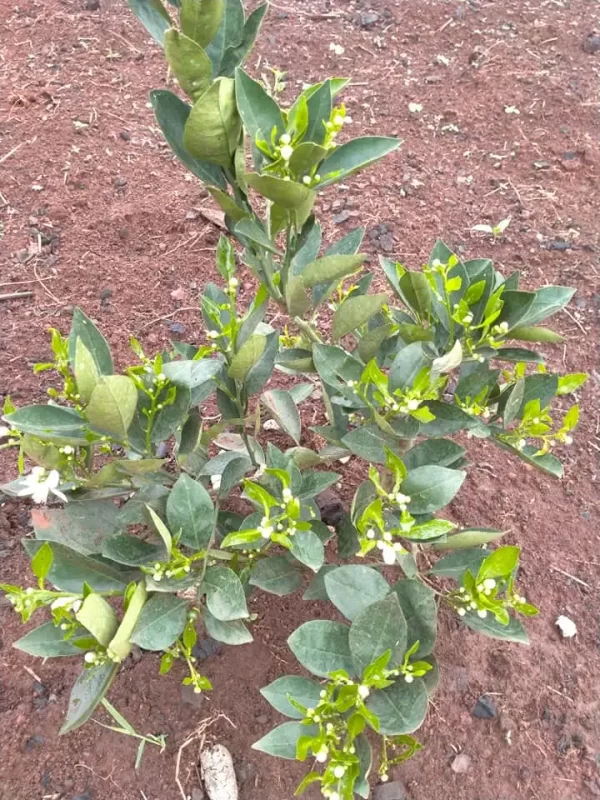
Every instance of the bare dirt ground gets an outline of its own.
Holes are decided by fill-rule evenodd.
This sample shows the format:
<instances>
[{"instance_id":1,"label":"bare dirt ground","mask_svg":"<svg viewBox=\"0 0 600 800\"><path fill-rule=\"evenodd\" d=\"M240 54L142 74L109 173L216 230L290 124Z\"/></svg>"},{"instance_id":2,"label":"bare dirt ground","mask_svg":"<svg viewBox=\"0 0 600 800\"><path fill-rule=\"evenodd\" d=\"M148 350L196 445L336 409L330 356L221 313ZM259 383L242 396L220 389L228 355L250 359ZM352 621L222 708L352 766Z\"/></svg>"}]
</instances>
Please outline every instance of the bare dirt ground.
<instances>
[{"instance_id":1,"label":"bare dirt ground","mask_svg":"<svg viewBox=\"0 0 600 800\"><path fill-rule=\"evenodd\" d=\"M573 306L554 321L569 343L549 349L549 364L566 371L589 371L592 377L581 394L583 420L572 448L564 453L567 477L556 483L481 443L472 448L475 467L452 509L456 520L510 529L509 540L522 544L523 584L528 597L543 610L530 626L530 649L480 639L443 616L439 650L443 683L422 733L424 752L397 771L412 800L575 800L600 796L600 511L597 492L600 463L600 366L598 358L600 295L600 56L585 38L600 27L598 3L593 0L545 0L360 2L280 0L273 7L249 67L260 75L275 66L287 72L288 93L331 74L354 77L344 96L356 132L400 135L405 146L384 164L323 195L320 203L330 239L359 223L368 225L367 249L417 266L439 236L468 256L492 255L503 271L521 270L526 287L554 283L578 287ZM67 332L73 305L79 305L98 322L123 362L131 334L151 351L175 338L199 341L198 295L204 282L215 277L212 254L219 231L200 212L211 203L165 148L147 101L148 89L164 86L168 77L162 55L120 0L100 0L99 11L83 0L0 2L0 293L31 291L24 299L0 300L0 390L20 404L43 398L47 377L31 375L31 364L47 359L49 326ZM0 800L172 800L180 796L175 781L177 750L206 715L224 714L209 731L236 755L243 800L290 800L302 768L251 752L249 745L279 720L257 689L296 666L284 640L307 614L297 597L253 601L259 616L253 645L222 649L205 664L216 689L196 707L184 701L176 672L162 679L154 656L125 665L109 699L140 731L169 734L166 754L147 750L139 776L134 771L135 743L92 724L63 739L56 736L78 665L66 659L44 664L11 649L21 625L4 605L0 609ZM29 570L17 540L28 530L26 509L0 504L0 570L4 581L24 581ZM505 239L494 245L470 229L476 224L513 216ZM180 778L188 794L197 783L194 744L181 758ZM492 696L499 714L492 720L474 719L470 710L483 692ZM576 639L561 641L553 622L563 612L577 622ZM461 750L470 758L467 772L455 775L450 764ZM0 463L1 477L14 475L15 464L5 453ZM343 44L345 53L336 57L329 44Z\"/></svg>"}]
</instances>

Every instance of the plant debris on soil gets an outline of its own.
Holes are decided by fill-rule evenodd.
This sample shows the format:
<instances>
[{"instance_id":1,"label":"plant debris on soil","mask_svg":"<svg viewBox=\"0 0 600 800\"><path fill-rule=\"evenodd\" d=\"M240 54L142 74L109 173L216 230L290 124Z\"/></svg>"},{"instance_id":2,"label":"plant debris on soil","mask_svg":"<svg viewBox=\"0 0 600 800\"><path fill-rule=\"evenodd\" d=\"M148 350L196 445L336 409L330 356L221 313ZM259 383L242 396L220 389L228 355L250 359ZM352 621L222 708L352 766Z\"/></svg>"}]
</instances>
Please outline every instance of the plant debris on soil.
<instances>
[{"instance_id":1,"label":"plant debris on soil","mask_svg":"<svg viewBox=\"0 0 600 800\"><path fill-rule=\"evenodd\" d=\"M507 542L522 545L522 586L542 613L529 623L530 648L483 639L442 614L438 650L443 681L420 737L425 750L393 772L412 800L577 800L600 796L600 511L597 494L600 466L600 368L598 349L600 298L600 179L598 6L588 0L432 0L347 2L285 0L274 4L248 68L258 75L274 66L286 72L286 97L329 75L353 76L343 97L358 132L403 137L404 147L381 164L318 197L328 239L360 223L368 228L365 246L373 260L382 252L414 267L424 260L438 235L465 257L491 256L506 275L518 268L524 285L562 284L577 287L576 302L553 323L568 343L547 348L549 365L564 372L588 371L592 376L581 394L582 420L573 446L564 452L565 478L556 482L480 442L470 442L476 466L451 509L458 523L507 529ZM164 86L168 78L163 56L121 0L25 0L3 6L0 22L0 294L25 293L0 302L0 397L8 392L17 405L43 400L50 376L31 374L32 363L48 360L48 327L68 331L73 306L81 306L99 325L124 364L131 334L151 353L179 337L198 342L203 337L197 301L204 282L217 279L213 254L220 230L218 214L199 184L174 161L153 118L147 91ZM40 662L10 647L23 632L16 614L0 602L0 800L170 800L179 796L175 780L178 750L207 716L224 714L206 735L233 753L242 800L289 800L306 767L256 753L249 747L279 720L257 690L280 675L299 670L285 639L305 618L330 615L328 605L262 595L252 600L254 643L211 651L202 665L216 688L191 706L180 696L178 670L161 678L157 653L125 663L108 697L140 733L167 734L167 751L147 747L138 775L134 770L136 743L92 723L62 739L57 734L79 664L71 658ZM0 505L0 564L3 582L28 581L29 568L18 539L31 534L26 507L10 502ZM199 787L198 753L192 745L183 752L178 776L189 795ZM494 224L511 216L511 225L497 242L471 230L476 223ZM577 623L577 637L564 640L553 623L562 613ZM0 459L1 478L15 476L15 455L4 452ZM350 498L359 479L349 462L342 498ZM255 281L244 271L241 297L250 297ZM472 714L484 696L497 714Z\"/></svg>"}]
</instances>

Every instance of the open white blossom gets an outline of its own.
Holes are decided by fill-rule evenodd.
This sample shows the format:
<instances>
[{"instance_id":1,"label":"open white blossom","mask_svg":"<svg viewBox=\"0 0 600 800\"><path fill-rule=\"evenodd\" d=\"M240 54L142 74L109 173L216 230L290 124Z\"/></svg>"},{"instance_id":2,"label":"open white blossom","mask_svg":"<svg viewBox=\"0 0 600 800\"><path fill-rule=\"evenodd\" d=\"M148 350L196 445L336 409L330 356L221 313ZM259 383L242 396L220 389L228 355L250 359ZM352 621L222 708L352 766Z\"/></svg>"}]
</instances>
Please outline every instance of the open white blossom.
<instances>
[{"instance_id":1,"label":"open white blossom","mask_svg":"<svg viewBox=\"0 0 600 800\"><path fill-rule=\"evenodd\" d=\"M48 474L43 467L35 466L30 473L23 480L25 487L18 492L18 497L23 497L30 496L34 503L43 504L47 503L49 494L53 494L65 503L68 502L67 498L58 488L60 481L60 473L56 470L51 470Z\"/></svg>"}]
</instances>

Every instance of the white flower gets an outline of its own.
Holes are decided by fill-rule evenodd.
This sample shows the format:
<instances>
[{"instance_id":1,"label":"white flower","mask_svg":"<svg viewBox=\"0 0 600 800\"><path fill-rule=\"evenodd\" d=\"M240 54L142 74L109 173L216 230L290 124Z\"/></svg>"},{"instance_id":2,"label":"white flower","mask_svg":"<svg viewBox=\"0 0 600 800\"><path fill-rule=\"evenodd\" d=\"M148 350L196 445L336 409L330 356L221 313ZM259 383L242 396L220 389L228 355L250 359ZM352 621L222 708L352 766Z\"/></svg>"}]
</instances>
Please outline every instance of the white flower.
<instances>
[{"instance_id":1,"label":"white flower","mask_svg":"<svg viewBox=\"0 0 600 800\"><path fill-rule=\"evenodd\" d=\"M92 663L96 661L96 655L93 651L89 651L85 653L84 657L84 661L87 663Z\"/></svg>"},{"instance_id":2,"label":"white flower","mask_svg":"<svg viewBox=\"0 0 600 800\"><path fill-rule=\"evenodd\" d=\"M281 145L289 145L291 142L291 137L289 134L285 133L285 134L281 135L280 140L279 140Z\"/></svg>"},{"instance_id":3,"label":"white flower","mask_svg":"<svg viewBox=\"0 0 600 800\"><path fill-rule=\"evenodd\" d=\"M365 699L369 696L370 692L370 688L366 686L361 684L358 688L358 693L361 699Z\"/></svg>"},{"instance_id":4,"label":"white flower","mask_svg":"<svg viewBox=\"0 0 600 800\"><path fill-rule=\"evenodd\" d=\"M492 590L492 589L496 588L496 583L495 579L491 578L490 578L483 580L483 585L484 589L488 589Z\"/></svg>"},{"instance_id":5,"label":"white flower","mask_svg":"<svg viewBox=\"0 0 600 800\"><path fill-rule=\"evenodd\" d=\"M408 409L412 411L416 410L419 406L420 402L418 399L412 399L408 400L407 405Z\"/></svg>"},{"instance_id":6,"label":"white flower","mask_svg":"<svg viewBox=\"0 0 600 800\"><path fill-rule=\"evenodd\" d=\"M463 617L466 615L466 611L464 607L463 609L462 607L457 609L457 612L459 616Z\"/></svg>"},{"instance_id":7,"label":"white flower","mask_svg":"<svg viewBox=\"0 0 600 800\"><path fill-rule=\"evenodd\" d=\"M570 435L566 435L564 441L564 442L566 445L570 445L573 443L573 439Z\"/></svg>"},{"instance_id":8,"label":"white flower","mask_svg":"<svg viewBox=\"0 0 600 800\"><path fill-rule=\"evenodd\" d=\"M487 610L485 609L479 609L477 612L478 617L479 617L483 619L487 617Z\"/></svg>"},{"instance_id":9,"label":"white flower","mask_svg":"<svg viewBox=\"0 0 600 800\"><path fill-rule=\"evenodd\" d=\"M329 46L330 51L331 51L337 56L341 56L345 52L345 48L342 45L331 42Z\"/></svg>"},{"instance_id":10,"label":"white flower","mask_svg":"<svg viewBox=\"0 0 600 800\"><path fill-rule=\"evenodd\" d=\"M72 455L75 453L75 449L71 446L67 445L62 448L61 447L61 452L66 455Z\"/></svg>"},{"instance_id":11,"label":"white flower","mask_svg":"<svg viewBox=\"0 0 600 800\"><path fill-rule=\"evenodd\" d=\"M312 180L310 176L309 175L305 175L302 180L304 185L309 186L311 185Z\"/></svg>"},{"instance_id":12,"label":"white flower","mask_svg":"<svg viewBox=\"0 0 600 800\"><path fill-rule=\"evenodd\" d=\"M62 597L54 600L51 604L50 609L54 610L58 608L70 608L75 598L71 597Z\"/></svg>"},{"instance_id":13,"label":"white flower","mask_svg":"<svg viewBox=\"0 0 600 800\"><path fill-rule=\"evenodd\" d=\"M220 488L222 480L222 475L218 474L220 475L213 475L210 479L212 487L217 492Z\"/></svg>"},{"instance_id":14,"label":"white flower","mask_svg":"<svg viewBox=\"0 0 600 800\"><path fill-rule=\"evenodd\" d=\"M370 539L374 539L376 534L374 529L373 528L369 528L366 533L367 538Z\"/></svg>"},{"instance_id":15,"label":"white flower","mask_svg":"<svg viewBox=\"0 0 600 800\"><path fill-rule=\"evenodd\" d=\"M381 549L384 562L388 565L394 565L396 562L396 551L392 545L384 543Z\"/></svg>"},{"instance_id":16,"label":"white flower","mask_svg":"<svg viewBox=\"0 0 600 800\"><path fill-rule=\"evenodd\" d=\"M327 747L326 746L322 746L320 750L317 753L315 757L318 762L320 763L324 763L327 759L329 751Z\"/></svg>"},{"instance_id":17,"label":"white flower","mask_svg":"<svg viewBox=\"0 0 600 800\"><path fill-rule=\"evenodd\" d=\"M414 681L414 677L412 674L408 673L409 674L405 674L404 678L406 683L411 683Z\"/></svg>"},{"instance_id":18,"label":"white flower","mask_svg":"<svg viewBox=\"0 0 600 800\"><path fill-rule=\"evenodd\" d=\"M565 638L570 638L574 637L577 633L577 628L575 622L569 618L561 614L556 620L555 624L559 629L564 639Z\"/></svg>"},{"instance_id":19,"label":"white flower","mask_svg":"<svg viewBox=\"0 0 600 800\"><path fill-rule=\"evenodd\" d=\"M239 283L238 279L235 277L231 277L228 282L228 285L230 289L234 289L238 287Z\"/></svg>"},{"instance_id":20,"label":"white flower","mask_svg":"<svg viewBox=\"0 0 600 800\"><path fill-rule=\"evenodd\" d=\"M340 114L336 114L333 119L333 123L336 127L340 127L344 125L345 121L345 117Z\"/></svg>"},{"instance_id":21,"label":"white flower","mask_svg":"<svg viewBox=\"0 0 600 800\"><path fill-rule=\"evenodd\" d=\"M292 146L288 144L284 144L280 149L281 156L285 161L289 161L293 154L294 150Z\"/></svg>"},{"instance_id":22,"label":"white flower","mask_svg":"<svg viewBox=\"0 0 600 800\"><path fill-rule=\"evenodd\" d=\"M386 782L389 780L389 776L386 774L384 774L380 776L380 778L381 782L385 783Z\"/></svg>"},{"instance_id":23,"label":"white flower","mask_svg":"<svg viewBox=\"0 0 600 800\"><path fill-rule=\"evenodd\" d=\"M57 488L60 482L60 473L56 470L51 470L48 474L43 467L36 466L32 470L30 474L23 479L25 487L18 492L19 497L31 496L34 503L43 504L47 503L49 494L53 494L64 502L68 502L66 496Z\"/></svg>"},{"instance_id":24,"label":"white flower","mask_svg":"<svg viewBox=\"0 0 600 800\"><path fill-rule=\"evenodd\" d=\"M333 773L335 778L340 779L344 776L345 772L346 771L344 766L342 765L338 765L334 768Z\"/></svg>"},{"instance_id":25,"label":"white flower","mask_svg":"<svg viewBox=\"0 0 600 800\"><path fill-rule=\"evenodd\" d=\"M292 491L288 488L284 488L282 492L282 498L285 503L290 502L293 498Z\"/></svg>"}]
</instances>

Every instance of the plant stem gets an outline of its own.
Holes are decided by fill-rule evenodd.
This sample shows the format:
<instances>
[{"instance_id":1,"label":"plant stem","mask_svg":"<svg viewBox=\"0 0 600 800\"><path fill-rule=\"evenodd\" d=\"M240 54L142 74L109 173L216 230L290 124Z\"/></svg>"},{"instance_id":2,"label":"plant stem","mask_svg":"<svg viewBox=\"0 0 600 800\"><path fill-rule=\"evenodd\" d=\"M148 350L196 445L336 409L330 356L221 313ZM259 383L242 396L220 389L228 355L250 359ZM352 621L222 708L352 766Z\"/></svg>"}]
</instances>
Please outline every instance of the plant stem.
<instances>
[{"instance_id":1,"label":"plant stem","mask_svg":"<svg viewBox=\"0 0 600 800\"><path fill-rule=\"evenodd\" d=\"M312 326L307 322L298 316L294 317L294 322L299 329L304 333L311 342L316 343L322 343L322 339L320 338L318 334Z\"/></svg>"}]
</instances>

